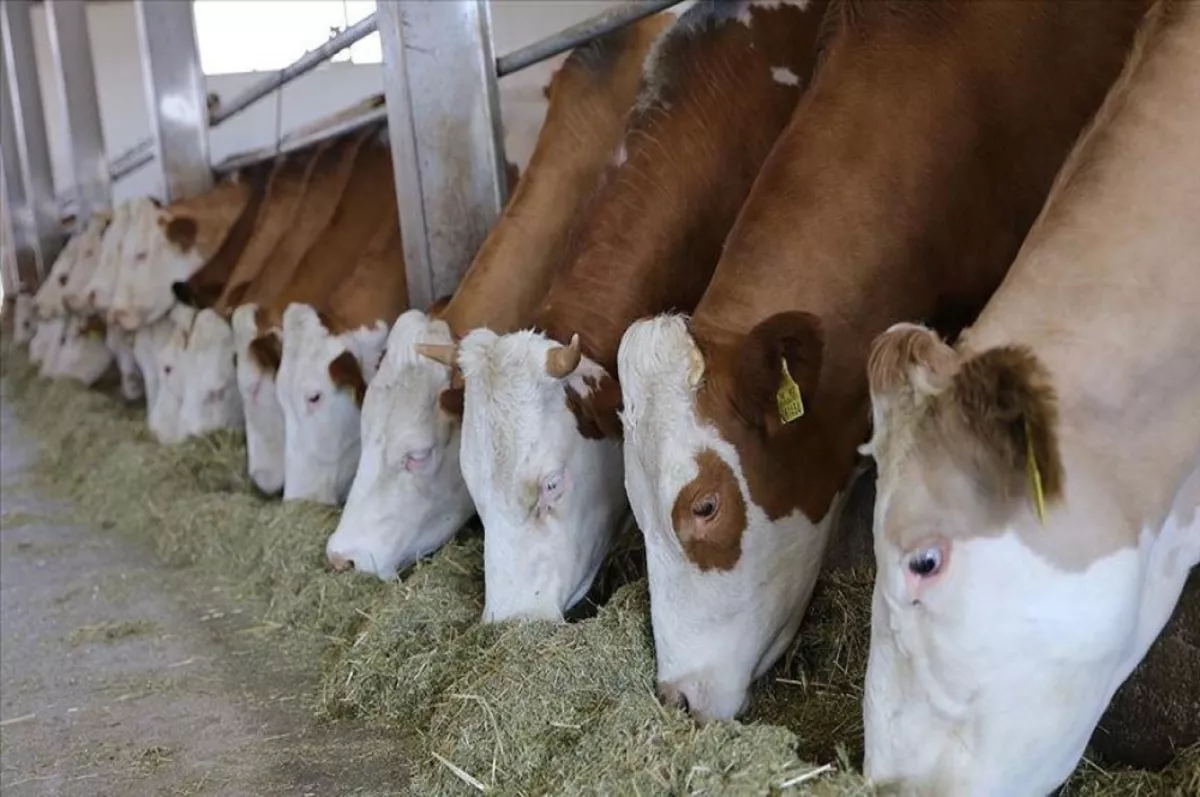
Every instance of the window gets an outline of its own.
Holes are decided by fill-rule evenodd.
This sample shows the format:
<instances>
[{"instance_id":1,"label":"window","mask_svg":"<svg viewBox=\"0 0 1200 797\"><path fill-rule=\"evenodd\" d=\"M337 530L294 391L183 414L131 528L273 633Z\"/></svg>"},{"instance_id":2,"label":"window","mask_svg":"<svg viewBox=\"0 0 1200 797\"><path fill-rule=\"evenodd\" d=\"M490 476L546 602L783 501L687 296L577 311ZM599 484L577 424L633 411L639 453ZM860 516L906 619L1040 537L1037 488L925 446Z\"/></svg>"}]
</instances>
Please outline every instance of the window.
<instances>
[{"instance_id":1,"label":"window","mask_svg":"<svg viewBox=\"0 0 1200 797\"><path fill-rule=\"evenodd\" d=\"M193 8L202 68L206 75L278 70L375 11L375 0L194 0ZM333 57L332 61L362 64L382 62L379 37L376 32Z\"/></svg>"}]
</instances>

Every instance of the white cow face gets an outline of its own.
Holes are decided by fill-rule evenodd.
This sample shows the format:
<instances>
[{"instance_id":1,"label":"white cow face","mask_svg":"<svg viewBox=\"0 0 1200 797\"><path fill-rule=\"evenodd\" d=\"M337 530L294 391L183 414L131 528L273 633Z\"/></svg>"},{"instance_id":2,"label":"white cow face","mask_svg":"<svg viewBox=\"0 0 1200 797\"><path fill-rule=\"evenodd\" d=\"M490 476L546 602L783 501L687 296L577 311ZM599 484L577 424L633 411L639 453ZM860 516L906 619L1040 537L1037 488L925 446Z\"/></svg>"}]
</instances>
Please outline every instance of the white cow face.
<instances>
[{"instance_id":1,"label":"white cow face","mask_svg":"<svg viewBox=\"0 0 1200 797\"><path fill-rule=\"evenodd\" d=\"M267 344L278 343L278 338L258 344L253 343L259 336L256 320L257 307L251 304L238 307L232 315L233 345L236 355L236 384L241 397L245 418L248 470L255 485L266 494L275 494L283 491L285 472L285 429L283 412L278 400L276 386L276 370L279 360L275 359ZM250 351L253 344L256 352Z\"/></svg>"},{"instance_id":2,"label":"white cow face","mask_svg":"<svg viewBox=\"0 0 1200 797\"><path fill-rule=\"evenodd\" d=\"M865 772L873 781L897 785L906 794L1048 794L1072 771L1113 693L1139 661L1170 615L1191 566L1200 561L1200 524L1194 512L1200 472L1193 475L1186 512L1180 501L1163 530L1129 528L1106 479L1093 480L1090 457L1081 452L1068 461L1060 459L1057 414L1050 377L1029 351L1011 347L987 350L964 361L926 329L905 324L882 335L872 353L870 373L875 432L869 447L879 466L874 526L877 569L864 704Z\"/></svg>"},{"instance_id":3,"label":"white cow face","mask_svg":"<svg viewBox=\"0 0 1200 797\"><path fill-rule=\"evenodd\" d=\"M139 328L133 335L133 351L135 360L143 378L147 411L153 410L158 396L158 390L161 379L160 353L167 343L175 326L184 325L175 316L183 314L194 315L194 311L181 305L174 309L166 316L150 325Z\"/></svg>"},{"instance_id":4,"label":"white cow face","mask_svg":"<svg viewBox=\"0 0 1200 797\"><path fill-rule=\"evenodd\" d=\"M669 704L685 707L700 721L731 718L746 709L751 682L765 672L791 642L814 587L835 509L815 525L798 509L772 518L751 497L739 451L697 408L697 395L703 386L705 363L681 316L664 316L635 323L626 331L617 355L623 396L625 488L645 541L660 698Z\"/></svg>"},{"instance_id":5,"label":"white cow face","mask_svg":"<svg viewBox=\"0 0 1200 797\"><path fill-rule=\"evenodd\" d=\"M14 335L17 345L23 345L31 342L36 331L37 323L34 298L26 293L17 294L14 304Z\"/></svg>"},{"instance_id":6,"label":"white cow face","mask_svg":"<svg viewBox=\"0 0 1200 797\"><path fill-rule=\"evenodd\" d=\"M236 387L235 363L233 353L233 332L229 324L218 314L210 309L198 311L187 340L184 361L184 383L180 413L180 425L184 436L201 436L222 428L241 428L244 422L241 397Z\"/></svg>"},{"instance_id":7,"label":"white cow face","mask_svg":"<svg viewBox=\"0 0 1200 797\"><path fill-rule=\"evenodd\" d=\"M188 374L186 368L188 340L196 314L195 310L179 304L171 313L171 323L169 327L143 339L143 350L156 361L156 395L149 407L148 423L153 434L163 444L170 444L182 441L186 435L181 422L181 413Z\"/></svg>"},{"instance_id":8,"label":"white cow face","mask_svg":"<svg viewBox=\"0 0 1200 797\"><path fill-rule=\"evenodd\" d=\"M203 265L203 257L194 245L198 230L198 222L192 217L175 217L166 209L155 209L152 219L138 227L134 257L120 273L109 316L111 321L128 330L132 330L151 323L167 313L176 300L171 287L174 282L185 280ZM138 259L144 253L145 257Z\"/></svg>"},{"instance_id":9,"label":"white cow face","mask_svg":"<svg viewBox=\"0 0 1200 797\"><path fill-rule=\"evenodd\" d=\"M48 370L52 367L54 356L60 345L66 323L66 316L60 315L38 321L30 345L30 358L32 363L39 366L39 373L45 377L49 376Z\"/></svg>"},{"instance_id":10,"label":"white cow face","mask_svg":"<svg viewBox=\"0 0 1200 797\"><path fill-rule=\"evenodd\" d=\"M67 311L64 302L66 285L84 247L85 232L73 236L67 243L56 259L46 279L32 298L34 311L41 317L46 318L62 314Z\"/></svg>"},{"instance_id":11,"label":"white cow face","mask_svg":"<svg viewBox=\"0 0 1200 797\"><path fill-rule=\"evenodd\" d=\"M389 580L403 568L445 544L476 513L459 466L460 408L442 406L442 394L461 401L462 391L451 387L449 367L418 355L417 344L450 346L452 339L448 325L415 309L400 315L390 332L380 369L368 385L361 413L361 457L338 528L326 544L327 557L336 569L350 567Z\"/></svg>"},{"instance_id":12,"label":"white cow face","mask_svg":"<svg viewBox=\"0 0 1200 797\"><path fill-rule=\"evenodd\" d=\"M326 329L312 306L292 303L283 314L283 353L278 375L277 393L285 420L285 500L307 500L330 504L342 503L349 491L360 458L360 408L383 351L388 331L384 322L335 335Z\"/></svg>"},{"instance_id":13,"label":"white cow face","mask_svg":"<svg viewBox=\"0 0 1200 797\"><path fill-rule=\"evenodd\" d=\"M88 312L98 312L106 316L111 309L118 285L125 271L138 272L143 271L148 255L146 248L148 240L147 229L153 222L155 204L149 198L140 198L127 203L118 210L118 218L105 234L99 261L83 291L83 303ZM124 224L116 223L123 218Z\"/></svg>"},{"instance_id":14,"label":"white cow face","mask_svg":"<svg viewBox=\"0 0 1200 797\"><path fill-rule=\"evenodd\" d=\"M461 465L464 478L485 527L485 622L521 618L561 619L565 611L585 596L626 511L619 444L611 439L585 437L568 401L589 402L608 376L592 361L580 358L577 345L562 347L540 334L525 331L502 337L484 328L469 333L459 346L458 359L465 381Z\"/></svg>"},{"instance_id":15,"label":"white cow face","mask_svg":"<svg viewBox=\"0 0 1200 797\"><path fill-rule=\"evenodd\" d=\"M63 325L58 348L44 373L50 377L73 379L89 386L98 381L113 363L113 356L105 341L105 329L102 321L95 317L67 316Z\"/></svg>"},{"instance_id":16,"label":"white cow face","mask_svg":"<svg viewBox=\"0 0 1200 797\"><path fill-rule=\"evenodd\" d=\"M134 335L114 325L108 325L106 332L106 344L115 358L121 377L121 392L126 401L136 401L144 397L145 391L143 376L137 362L134 350Z\"/></svg>"},{"instance_id":17,"label":"white cow face","mask_svg":"<svg viewBox=\"0 0 1200 797\"><path fill-rule=\"evenodd\" d=\"M57 278L61 287L61 303L69 312L82 313L88 312L87 291L103 257L106 247L115 246L128 219L128 206L122 205L113 214L95 213L88 222L78 254L66 273L67 281L63 282L61 273ZM47 315L59 312L51 295L43 308L39 306L39 313Z\"/></svg>"}]
</instances>

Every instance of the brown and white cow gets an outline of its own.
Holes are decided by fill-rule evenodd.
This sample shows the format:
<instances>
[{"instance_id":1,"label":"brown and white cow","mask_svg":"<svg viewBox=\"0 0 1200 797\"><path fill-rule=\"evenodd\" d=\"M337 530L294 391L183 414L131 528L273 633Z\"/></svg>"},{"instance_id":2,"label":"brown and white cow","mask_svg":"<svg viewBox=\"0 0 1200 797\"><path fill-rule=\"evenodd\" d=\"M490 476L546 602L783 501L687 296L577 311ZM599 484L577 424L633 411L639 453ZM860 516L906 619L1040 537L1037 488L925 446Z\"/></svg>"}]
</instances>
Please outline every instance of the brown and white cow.
<instances>
[{"instance_id":1,"label":"brown and white cow","mask_svg":"<svg viewBox=\"0 0 1200 797\"><path fill-rule=\"evenodd\" d=\"M1003 285L953 349L923 325L900 324L875 341L869 370L875 429L870 447L880 468L875 519L876 580L864 708L867 776L909 795L1047 794L1057 789L1074 768L1112 695L1144 656L1172 613L1191 570L1200 563L1200 229L1200 3L1165 1L1150 11L1125 71L1069 159Z\"/></svg>"},{"instance_id":2,"label":"brown and white cow","mask_svg":"<svg viewBox=\"0 0 1200 797\"><path fill-rule=\"evenodd\" d=\"M624 398L626 488L646 543L660 695L669 702L686 705L699 719L732 717L746 707L750 684L787 649L811 595L839 502L856 468L856 447L868 437L867 355L871 340L895 321L925 318L950 332L977 312L998 285L1049 190L1054 174L1121 68L1144 3L973 3L843 0L830 7L822 64L741 212L707 292L690 319L675 314L637 323L625 334L619 357Z\"/></svg>"},{"instance_id":3,"label":"brown and white cow","mask_svg":"<svg viewBox=\"0 0 1200 797\"><path fill-rule=\"evenodd\" d=\"M598 179L622 138L626 116L633 105L646 55L659 35L675 18L660 13L574 50L549 82L547 113L527 168L452 298L444 308L414 309L403 313L390 330L384 359L368 387L362 405L361 454L341 521L325 547L330 561L337 570L350 566L384 579L445 543L475 512L458 466L462 386L447 367L418 355L418 346L449 345L473 328L486 327L505 333L529 324L566 252L571 231L577 226Z\"/></svg>"},{"instance_id":4,"label":"brown and white cow","mask_svg":"<svg viewBox=\"0 0 1200 797\"><path fill-rule=\"evenodd\" d=\"M531 617L558 619L585 595L628 511L623 489L616 354L623 331L637 318L674 309L690 309L704 292L727 233L758 172L802 94L802 80L814 63L822 3L735 2L694 5L659 41L647 62L644 83L624 140L581 229L571 262L554 282L533 322L537 329L500 336L488 329L472 330L458 346L457 357L465 382L461 461L463 476L485 527L486 621Z\"/></svg>"}]
</instances>

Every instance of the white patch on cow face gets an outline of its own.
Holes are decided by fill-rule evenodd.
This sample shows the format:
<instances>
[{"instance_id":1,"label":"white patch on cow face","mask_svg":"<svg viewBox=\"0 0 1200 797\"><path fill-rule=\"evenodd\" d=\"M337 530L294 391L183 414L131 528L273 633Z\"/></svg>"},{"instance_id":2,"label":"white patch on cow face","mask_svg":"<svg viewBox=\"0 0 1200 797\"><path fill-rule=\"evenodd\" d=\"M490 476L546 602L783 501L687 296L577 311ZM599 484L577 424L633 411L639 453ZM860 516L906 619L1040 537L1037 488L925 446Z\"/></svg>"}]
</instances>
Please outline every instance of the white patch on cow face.
<instances>
[{"instance_id":1,"label":"white patch on cow face","mask_svg":"<svg viewBox=\"0 0 1200 797\"><path fill-rule=\"evenodd\" d=\"M790 86L797 86L800 82L798 75L788 67L773 67L771 71L773 81L780 84Z\"/></svg>"},{"instance_id":2,"label":"white patch on cow face","mask_svg":"<svg viewBox=\"0 0 1200 797\"><path fill-rule=\"evenodd\" d=\"M121 378L121 392L126 401L137 401L145 395L143 376L137 362L133 347L133 334L114 325L109 325L106 330L106 344L115 358Z\"/></svg>"},{"instance_id":3,"label":"white patch on cow face","mask_svg":"<svg viewBox=\"0 0 1200 797\"><path fill-rule=\"evenodd\" d=\"M148 199L140 198L127 203L124 209L123 224L118 223L119 219L111 225L105 235L99 262L84 290L84 303L88 312L97 312L106 316L111 309L119 285L125 277L123 272L130 272L130 278L143 271L144 262L148 257L149 227L154 224L155 205Z\"/></svg>"},{"instance_id":4,"label":"white patch on cow face","mask_svg":"<svg viewBox=\"0 0 1200 797\"><path fill-rule=\"evenodd\" d=\"M266 372L250 354L250 344L258 334L255 318L257 306L250 304L238 307L232 315L233 338L232 347L236 354L236 384L243 406L247 447L248 471L256 486L266 494L275 494L283 491L285 472L285 421L277 395L275 374Z\"/></svg>"},{"instance_id":5,"label":"white patch on cow face","mask_svg":"<svg viewBox=\"0 0 1200 797\"><path fill-rule=\"evenodd\" d=\"M306 500L329 504L340 504L349 492L359 460L360 448L360 413L354 389L334 384L330 368L335 359L347 353L354 358L365 382L369 384L387 337L387 325L382 322L335 336L324 328L315 310L309 305L293 304L285 310L283 318L283 350L277 384L277 393L285 424L284 500Z\"/></svg>"},{"instance_id":6,"label":"white patch on cow face","mask_svg":"<svg viewBox=\"0 0 1200 797\"><path fill-rule=\"evenodd\" d=\"M160 331L145 342L147 349L162 341L153 355L157 365L155 382L157 386L155 399L149 406L148 423L152 432L161 444L179 443L186 435L181 420L183 401L189 375L187 371L187 344L190 331L195 319L196 311L181 305L172 310L170 328Z\"/></svg>"},{"instance_id":7,"label":"white patch on cow face","mask_svg":"<svg viewBox=\"0 0 1200 797\"><path fill-rule=\"evenodd\" d=\"M116 246L128 218L128 207L122 204L111 217L100 214L94 214L84 234L87 240L75 262L71 265L67 283L63 286L62 301L68 311L78 313L88 311L87 291L108 247Z\"/></svg>"},{"instance_id":8,"label":"white patch on cow face","mask_svg":"<svg viewBox=\"0 0 1200 797\"><path fill-rule=\"evenodd\" d=\"M701 719L731 719L746 707L751 682L769 668L792 641L815 584L833 518L841 502L836 498L825 518L814 524L799 510L773 521L752 500L735 447L723 439L715 427L698 419L693 399L701 378L702 360L680 316L665 316L635 323L624 335L617 357L623 394L625 484L632 510L645 539L658 679L664 690L683 696L692 714ZM734 473L747 512L739 559L730 570L704 570L686 556L671 515L680 491L698 476L697 454L709 449Z\"/></svg>"},{"instance_id":9,"label":"white patch on cow face","mask_svg":"<svg viewBox=\"0 0 1200 797\"><path fill-rule=\"evenodd\" d=\"M461 462L463 476L485 527L485 622L522 618L561 619L565 611L584 597L604 559L626 509L619 444L610 440L591 440L580 435L574 414L567 408L565 386L585 397L604 374L600 367L585 357L575 372L563 380L553 378L546 372L546 354L557 345L539 333L521 332L500 337L483 328L469 333L459 345L459 363L466 381Z\"/></svg>"},{"instance_id":10,"label":"white patch on cow face","mask_svg":"<svg viewBox=\"0 0 1200 797\"><path fill-rule=\"evenodd\" d=\"M1168 619L1192 567L1200 563L1200 515L1195 511L1200 469L1180 493L1175 511L1159 533L1144 529L1137 548L1118 549L1078 571L1061 570L1023 543L1017 524L1038 522L1024 517L983 535L937 541L939 567L928 580L910 574L908 565L915 552L902 550L881 531L892 497L915 486L912 478L886 480L881 470L875 516L876 579L873 606L871 644L865 688L865 774L874 781L932 794L1049 794L1070 775L1114 692L1140 661ZM1032 535L1085 537L1088 529L1111 520L1090 508L1091 501L1067 502L1053 509Z\"/></svg>"},{"instance_id":11,"label":"white patch on cow face","mask_svg":"<svg viewBox=\"0 0 1200 797\"><path fill-rule=\"evenodd\" d=\"M31 342L36 331L36 318L34 297L23 293L17 295L14 304L14 334L15 342L19 345L24 345Z\"/></svg>"},{"instance_id":12,"label":"white patch on cow face","mask_svg":"<svg viewBox=\"0 0 1200 797\"><path fill-rule=\"evenodd\" d=\"M38 321L33 339L30 344L30 361L39 366L39 374L45 377L49 377L49 371L53 364L54 356L60 345L66 322L66 316L57 316Z\"/></svg>"},{"instance_id":13,"label":"white patch on cow face","mask_svg":"<svg viewBox=\"0 0 1200 797\"><path fill-rule=\"evenodd\" d=\"M172 216L164 209L157 209L136 230L133 260L126 251L126 265L120 272L109 315L110 321L130 330L152 323L167 313L175 302L171 287L172 283L187 279L204 264L196 248L182 251L166 237L166 226ZM138 255L144 255L140 261Z\"/></svg>"},{"instance_id":14,"label":"white patch on cow face","mask_svg":"<svg viewBox=\"0 0 1200 797\"><path fill-rule=\"evenodd\" d=\"M175 316L183 312L183 306L179 305L165 317L150 325L139 328L133 335L133 352L138 367L142 375L147 411L153 411L158 395L158 389L161 380L159 358L160 352L166 345L175 326L179 324Z\"/></svg>"},{"instance_id":15,"label":"white patch on cow face","mask_svg":"<svg viewBox=\"0 0 1200 797\"><path fill-rule=\"evenodd\" d=\"M63 325L58 347L44 372L46 376L78 380L88 386L95 384L113 363L113 355L106 344L104 332L84 332L88 319L78 316L67 316Z\"/></svg>"},{"instance_id":16,"label":"white patch on cow face","mask_svg":"<svg viewBox=\"0 0 1200 797\"><path fill-rule=\"evenodd\" d=\"M184 436L201 436L222 428L242 428L244 421L241 397L237 389L233 351L233 332L230 326L221 316L211 309L203 309L196 314L187 343L184 361L185 376L180 413L180 425Z\"/></svg>"},{"instance_id":17,"label":"white patch on cow face","mask_svg":"<svg viewBox=\"0 0 1200 797\"><path fill-rule=\"evenodd\" d=\"M389 335L383 362L366 390L361 419L361 457L337 530L329 539L326 550L330 560L353 564L356 570L390 580L401 569L446 544L476 511L459 468L460 424L438 409L439 395L451 384L448 367L416 354L417 343L449 344L453 341L447 324L415 309L400 315Z\"/></svg>"},{"instance_id":18,"label":"white patch on cow face","mask_svg":"<svg viewBox=\"0 0 1200 797\"><path fill-rule=\"evenodd\" d=\"M793 6L802 11L808 7L810 0L748 0L738 12L737 20L748 27L752 26L752 19L751 10L756 8L762 10L774 10L786 6Z\"/></svg>"}]
</instances>

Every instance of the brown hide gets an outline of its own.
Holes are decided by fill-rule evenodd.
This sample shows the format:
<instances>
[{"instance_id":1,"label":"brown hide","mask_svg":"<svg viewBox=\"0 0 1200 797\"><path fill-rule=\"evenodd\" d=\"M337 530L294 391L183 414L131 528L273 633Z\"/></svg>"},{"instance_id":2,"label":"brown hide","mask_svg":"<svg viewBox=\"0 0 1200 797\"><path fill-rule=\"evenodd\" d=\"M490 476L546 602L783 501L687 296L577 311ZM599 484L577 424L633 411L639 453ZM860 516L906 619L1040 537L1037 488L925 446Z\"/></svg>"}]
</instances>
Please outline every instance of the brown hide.
<instances>
[{"instance_id":1,"label":"brown hide","mask_svg":"<svg viewBox=\"0 0 1200 797\"><path fill-rule=\"evenodd\" d=\"M211 189L193 197L172 203L166 207L157 222L164 230L169 241L180 251L189 251L194 247L205 261L218 251L237 221L243 214L255 190L254 181L240 177L221 182Z\"/></svg>"},{"instance_id":2,"label":"brown hide","mask_svg":"<svg viewBox=\"0 0 1200 797\"><path fill-rule=\"evenodd\" d=\"M219 298L253 234L267 190L267 186L272 170L266 163L247 170L239 178L249 186L249 197L237 219L214 254L210 256L202 267L185 281L173 284L174 294L180 301L197 308L211 307Z\"/></svg>"},{"instance_id":3,"label":"brown hide","mask_svg":"<svg viewBox=\"0 0 1200 797\"><path fill-rule=\"evenodd\" d=\"M363 144L356 154L350 178L329 224L297 265L292 279L270 303L260 304L257 318L260 332L281 327L282 313L290 303L301 303L323 308L338 285L352 275L359 257L372 243L377 231L384 222L390 220L395 227L399 225L389 148L385 142L373 140Z\"/></svg>"},{"instance_id":4,"label":"brown hide","mask_svg":"<svg viewBox=\"0 0 1200 797\"><path fill-rule=\"evenodd\" d=\"M301 199L285 231L264 263L258 275L242 297L240 303L252 303L262 307L273 305L279 297L297 277L298 268L308 250L313 247L327 229L344 195L354 169L357 158L368 138L377 135L379 128L373 127L348 136L342 137L320 155Z\"/></svg>"},{"instance_id":5,"label":"brown hide","mask_svg":"<svg viewBox=\"0 0 1200 797\"><path fill-rule=\"evenodd\" d=\"M578 333L583 353L616 377L616 352L625 329L639 318L671 310L690 310L703 294L721 252L723 241L775 140L789 120L815 62L817 33L825 5L815 2L803 10L794 5L749 9L749 25L735 20L745 4L695 5L661 41L648 65L643 89L624 141L625 163L610 167L578 238L573 260L556 279L536 317L536 325L563 345ZM585 435L620 435L615 411L620 404L620 390L612 379L594 388L591 408L577 396L567 397ZM776 80L774 70L786 69L800 78L800 86Z\"/></svg>"},{"instance_id":6,"label":"brown hide","mask_svg":"<svg viewBox=\"0 0 1200 797\"><path fill-rule=\"evenodd\" d=\"M925 319L951 335L976 314L1001 281L1072 145L1118 75L1146 2L919 3L843 1L831 8L824 62L745 203L715 274L692 319L692 334L704 357L704 377L696 399L698 413L736 447L752 499L774 521L799 508L814 522L826 515L835 494L846 485L870 420L866 365L870 342L895 321ZM782 426L774 402L784 357L804 394L805 415Z\"/></svg>"},{"instance_id":7,"label":"brown hide","mask_svg":"<svg viewBox=\"0 0 1200 797\"><path fill-rule=\"evenodd\" d=\"M383 321L390 326L407 307L408 301L403 246L393 192L389 212L379 222L370 240L357 259L349 276L341 281L323 305L324 310L321 314L326 328L334 335Z\"/></svg>"},{"instance_id":8,"label":"brown hide","mask_svg":"<svg viewBox=\"0 0 1200 797\"><path fill-rule=\"evenodd\" d=\"M456 337L480 326L502 333L530 325L535 310L564 257L570 230L578 223L601 174L622 139L626 117L633 104L646 56L652 44L674 17L660 13L574 50L554 76L547 90L549 100L546 117L528 165L501 216L488 235L442 316Z\"/></svg>"},{"instance_id":9,"label":"brown hide","mask_svg":"<svg viewBox=\"0 0 1200 797\"><path fill-rule=\"evenodd\" d=\"M289 154L277 160L269 180L265 195L255 221L252 235L243 250L221 296L213 306L216 311L228 317L258 276L275 245L288 229L318 160L333 142L323 142L317 147Z\"/></svg>"}]
</instances>

